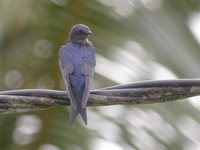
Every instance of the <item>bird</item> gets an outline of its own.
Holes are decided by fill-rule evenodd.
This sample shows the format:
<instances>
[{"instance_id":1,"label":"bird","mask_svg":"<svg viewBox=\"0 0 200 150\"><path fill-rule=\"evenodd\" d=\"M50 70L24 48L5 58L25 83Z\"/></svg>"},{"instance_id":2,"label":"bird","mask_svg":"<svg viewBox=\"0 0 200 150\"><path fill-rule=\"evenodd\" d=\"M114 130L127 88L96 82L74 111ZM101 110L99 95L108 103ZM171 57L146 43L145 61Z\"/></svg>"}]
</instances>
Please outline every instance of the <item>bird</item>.
<instances>
[{"instance_id":1,"label":"bird","mask_svg":"<svg viewBox=\"0 0 200 150\"><path fill-rule=\"evenodd\" d=\"M67 43L59 49L59 64L61 72L65 87L68 92L68 94L70 101L70 116L68 121L68 125L69 127L73 123L75 118L80 114L85 125L87 125L87 112L86 108L88 99L90 92L94 74L95 71L96 61L95 51L93 45L88 39L92 34L92 32L89 27L83 24L77 24L73 26L72 27L69 33L69 39Z\"/></svg>"}]
</instances>

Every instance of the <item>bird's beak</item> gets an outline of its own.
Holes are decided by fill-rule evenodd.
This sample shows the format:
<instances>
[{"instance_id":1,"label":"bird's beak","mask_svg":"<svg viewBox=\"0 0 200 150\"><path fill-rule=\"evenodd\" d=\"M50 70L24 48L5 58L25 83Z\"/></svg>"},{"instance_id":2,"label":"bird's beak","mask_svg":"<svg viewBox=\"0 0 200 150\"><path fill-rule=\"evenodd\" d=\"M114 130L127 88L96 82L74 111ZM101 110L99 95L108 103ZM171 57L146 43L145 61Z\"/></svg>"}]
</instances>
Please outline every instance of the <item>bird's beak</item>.
<instances>
[{"instance_id":1,"label":"bird's beak","mask_svg":"<svg viewBox=\"0 0 200 150\"><path fill-rule=\"evenodd\" d=\"M87 35L92 35L93 33L89 30L87 33Z\"/></svg>"}]
</instances>

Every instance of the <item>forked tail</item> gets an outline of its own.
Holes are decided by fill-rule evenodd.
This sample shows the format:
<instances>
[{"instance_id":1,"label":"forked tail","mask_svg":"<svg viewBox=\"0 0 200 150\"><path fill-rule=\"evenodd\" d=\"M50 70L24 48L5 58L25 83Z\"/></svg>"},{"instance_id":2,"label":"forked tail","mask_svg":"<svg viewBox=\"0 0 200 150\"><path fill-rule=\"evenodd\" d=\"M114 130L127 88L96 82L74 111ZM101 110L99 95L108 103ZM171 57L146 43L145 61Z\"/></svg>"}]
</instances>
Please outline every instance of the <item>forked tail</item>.
<instances>
[{"instance_id":1,"label":"forked tail","mask_svg":"<svg viewBox=\"0 0 200 150\"><path fill-rule=\"evenodd\" d=\"M85 108L79 107L78 107L76 111L71 105L70 110L70 117L68 122L68 126L72 126L70 125L72 124L74 120L77 116L79 113L81 115L82 119L87 126L87 115L86 106Z\"/></svg>"}]
</instances>

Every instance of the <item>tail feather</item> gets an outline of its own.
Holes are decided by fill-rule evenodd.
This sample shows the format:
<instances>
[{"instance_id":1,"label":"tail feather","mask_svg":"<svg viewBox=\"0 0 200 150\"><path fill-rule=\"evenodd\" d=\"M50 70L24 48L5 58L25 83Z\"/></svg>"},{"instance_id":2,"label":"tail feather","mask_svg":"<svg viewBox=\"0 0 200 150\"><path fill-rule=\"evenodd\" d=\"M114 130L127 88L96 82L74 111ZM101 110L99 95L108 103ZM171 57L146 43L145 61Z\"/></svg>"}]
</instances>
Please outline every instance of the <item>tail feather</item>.
<instances>
[{"instance_id":1,"label":"tail feather","mask_svg":"<svg viewBox=\"0 0 200 150\"><path fill-rule=\"evenodd\" d=\"M72 126L70 125L72 124L74 120L77 116L79 114L78 110L75 110L72 105L70 108L70 117L68 121L68 126Z\"/></svg>"},{"instance_id":2,"label":"tail feather","mask_svg":"<svg viewBox=\"0 0 200 150\"><path fill-rule=\"evenodd\" d=\"M81 111L79 112L81 116L83 121L84 121L85 125L87 125L87 115L86 106L85 108L81 108Z\"/></svg>"},{"instance_id":3,"label":"tail feather","mask_svg":"<svg viewBox=\"0 0 200 150\"><path fill-rule=\"evenodd\" d=\"M70 117L68 122L68 126L72 126L71 125L79 113L81 115L82 119L87 126L87 115L86 106L85 108L79 107L78 108L76 111L71 105L70 110Z\"/></svg>"}]
</instances>

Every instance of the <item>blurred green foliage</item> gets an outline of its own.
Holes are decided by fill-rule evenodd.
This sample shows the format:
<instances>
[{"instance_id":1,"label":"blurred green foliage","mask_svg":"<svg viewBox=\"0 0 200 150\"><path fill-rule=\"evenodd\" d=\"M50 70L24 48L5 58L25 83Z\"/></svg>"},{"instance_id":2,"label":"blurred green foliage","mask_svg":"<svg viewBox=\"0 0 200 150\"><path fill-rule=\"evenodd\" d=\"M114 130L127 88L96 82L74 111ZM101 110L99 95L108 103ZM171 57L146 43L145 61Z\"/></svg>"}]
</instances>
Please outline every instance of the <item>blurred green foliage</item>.
<instances>
[{"instance_id":1,"label":"blurred green foliage","mask_svg":"<svg viewBox=\"0 0 200 150\"><path fill-rule=\"evenodd\" d=\"M132 82L150 79L188 78L199 77L200 52L198 38L193 31L195 18L193 16L200 14L200 2L197 0L186 1L170 0L85 0L0 0L0 90L32 88L64 89L58 63L58 49L67 42L68 37L68 33L72 25L79 23L87 24L92 30L94 34L90 39L92 41L97 53L97 67L94 82L94 88L109 86L116 84ZM160 104L133 106L112 106L93 108L89 108L88 114L89 126L84 126L79 117L71 128L66 127L66 123L68 116L68 112L66 108L61 107L53 108L42 111L27 113L3 115L0 116L0 149L3 150L73 150L102 150L113 149L117 150L128 149L173 149L175 150L180 149L189 150L193 148L199 149L200 136L199 127L200 127L199 106L198 102L191 100ZM196 21L200 23L197 16Z\"/></svg>"}]
</instances>

